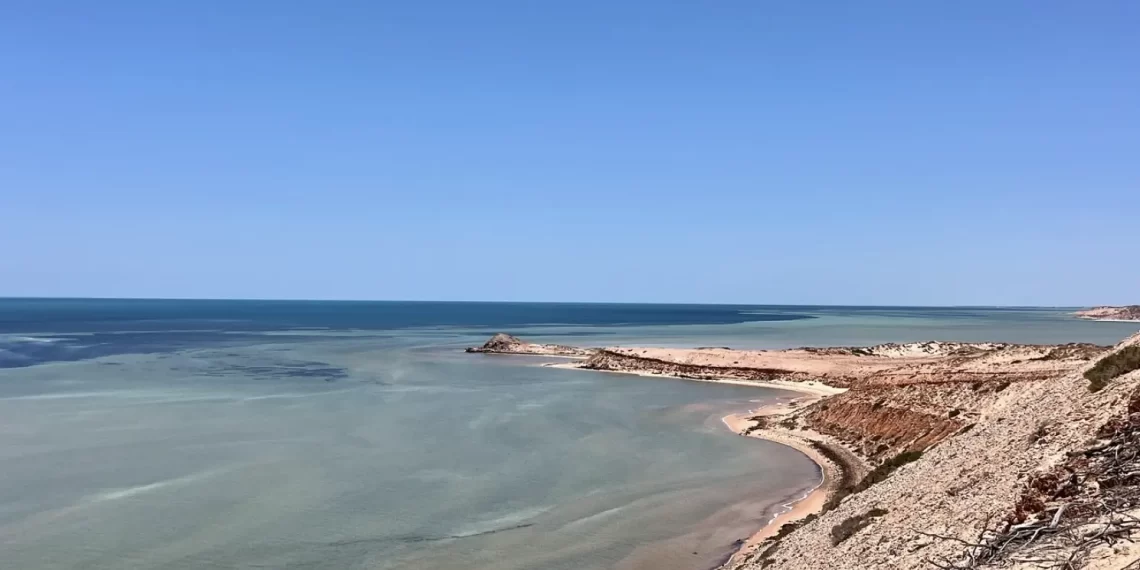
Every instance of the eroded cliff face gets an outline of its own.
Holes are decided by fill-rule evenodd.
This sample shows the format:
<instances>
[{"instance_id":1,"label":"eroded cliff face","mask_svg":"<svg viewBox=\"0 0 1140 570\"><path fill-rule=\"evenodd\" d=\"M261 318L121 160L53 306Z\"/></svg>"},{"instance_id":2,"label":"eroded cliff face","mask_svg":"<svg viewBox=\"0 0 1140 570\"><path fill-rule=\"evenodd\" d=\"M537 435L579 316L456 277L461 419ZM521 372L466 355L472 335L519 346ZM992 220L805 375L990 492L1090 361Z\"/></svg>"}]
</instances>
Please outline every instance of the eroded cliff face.
<instances>
[{"instance_id":1,"label":"eroded cliff face","mask_svg":"<svg viewBox=\"0 0 1140 570\"><path fill-rule=\"evenodd\" d=\"M1053 348L1010 345L990 345L981 350L957 348L958 355L939 362L897 367L854 382L851 390L817 403L784 420L785 425L833 436L873 464L904 452L923 451L964 430L968 430L1009 387L1019 383L1044 381L1062 376L1104 351L1102 347L1087 345L1067 345Z\"/></svg>"},{"instance_id":2,"label":"eroded cliff face","mask_svg":"<svg viewBox=\"0 0 1140 570\"><path fill-rule=\"evenodd\" d=\"M792 418L796 426L833 436L873 463L907 451L922 451L972 426L1012 383L1005 379L970 382L944 382L891 385L869 385L834 396L806 408ZM1018 379L1022 381L1044 380L1052 376L1045 375Z\"/></svg>"},{"instance_id":3,"label":"eroded cliff face","mask_svg":"<svg viewBox=\"0 0 1140 570\"><path fill-rule=\"evenodd\" d=\"M854 391L832 397L806 410L801 421L803 427L834 437L862 456L873 462L893 456L905 451L921 451L939 442L962 429L965 423L951 412L935 413L912 410L893 400L891 393L868 394L860 391Z\"/></svg>"}]
</instances>

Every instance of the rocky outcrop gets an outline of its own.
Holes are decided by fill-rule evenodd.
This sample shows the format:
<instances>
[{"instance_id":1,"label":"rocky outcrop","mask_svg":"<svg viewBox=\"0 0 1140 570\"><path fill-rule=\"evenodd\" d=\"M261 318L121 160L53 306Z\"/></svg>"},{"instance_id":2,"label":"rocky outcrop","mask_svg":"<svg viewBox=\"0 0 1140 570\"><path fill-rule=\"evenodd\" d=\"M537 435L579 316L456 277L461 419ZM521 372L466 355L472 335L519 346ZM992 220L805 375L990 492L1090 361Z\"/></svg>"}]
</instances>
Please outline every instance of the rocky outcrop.
<instances>
[{"instance_id":1,"label":"rocky outcrop","mask_svg":"<svg viewBox=\"0 0 1140 570\"><path fill-rule=\"evenodd\" d=\"M1075 312L1074 315L1079 318L1093 320L1130 320L1140 321L1140 305L1131 305L1129 306L1101 306Z\"/></svg>"},{"instance_id":2,"label":"rocky outcrop","mask_svg":"<svg viewBox=\"0 0 1140 570\"><path fill-rule=\"evenodd\" d=\"M907 451L923 451L962 429L967 420L954 410L923 411L908 407L898 392L919 390L912 386L898 389L869 392L854 390L833 397L810 408L802 417L804 426L820 433L831 435L873 463Z\"/></svg>"},{"instance_id":3,"label":"rocky outcrop","mask_svg":"<svg viewBox=\"0 0 1140 570\"><path fill-rule=\"evenodd\" d=\"M505 333L498 333L480 347L470 347L465 350L470 353L513 354L575 357L588 357L594 354L595 350L563 345L531 343Z\"/></svg>"}]
</instances>

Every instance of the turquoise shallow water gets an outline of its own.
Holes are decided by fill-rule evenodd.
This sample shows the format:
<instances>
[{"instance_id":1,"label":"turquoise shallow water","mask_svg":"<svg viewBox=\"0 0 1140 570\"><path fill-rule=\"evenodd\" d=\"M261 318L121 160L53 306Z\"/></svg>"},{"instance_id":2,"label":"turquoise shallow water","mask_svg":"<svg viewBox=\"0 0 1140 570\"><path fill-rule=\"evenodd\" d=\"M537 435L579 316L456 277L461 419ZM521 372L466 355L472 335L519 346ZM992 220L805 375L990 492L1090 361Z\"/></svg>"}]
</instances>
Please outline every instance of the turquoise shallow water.
<instances>
[{"instance_id":1,"label":"turquoise shallow water","mask_svg":"<svg viewBox=\"0 0 1140 570\"><path fill-rule=\"evenodd\" d=\"M543 340L590 344L714 345L752 347L870 343L926 339L1112 343L1138 328L1132 324L1079 322L1056 310L898 309L708 306L0 300L0 495L0 559L13 568L661 568L699 568L713 563L784 501L816 483L817 468L792 449L727 434L718 418L788 394L777 391L536 367L536 359L468 355L458 351L500 329Z\"/></svg>"}]
</instances>

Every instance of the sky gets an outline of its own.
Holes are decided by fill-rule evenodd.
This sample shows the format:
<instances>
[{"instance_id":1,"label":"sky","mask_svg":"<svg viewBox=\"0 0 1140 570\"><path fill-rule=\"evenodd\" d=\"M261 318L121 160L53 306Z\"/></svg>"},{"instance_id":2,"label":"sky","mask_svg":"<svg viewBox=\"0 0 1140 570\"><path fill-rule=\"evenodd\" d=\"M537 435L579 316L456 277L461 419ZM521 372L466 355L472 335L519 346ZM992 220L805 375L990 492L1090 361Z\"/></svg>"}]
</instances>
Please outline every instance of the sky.
<instances>
[{"instance_id":1,"label":"sky","mask_svg":"<svg viewBox=\"0 0 1140 570\"><path fill-rule=\"evenodd\" d=\"M770 304L1075 305L1140 303L1140 3L1129 1L796 2L522 1L319 2L315 1L75 2L8 0L0 10L0 296L685 302Z\"/></svg>"}]
</instances>

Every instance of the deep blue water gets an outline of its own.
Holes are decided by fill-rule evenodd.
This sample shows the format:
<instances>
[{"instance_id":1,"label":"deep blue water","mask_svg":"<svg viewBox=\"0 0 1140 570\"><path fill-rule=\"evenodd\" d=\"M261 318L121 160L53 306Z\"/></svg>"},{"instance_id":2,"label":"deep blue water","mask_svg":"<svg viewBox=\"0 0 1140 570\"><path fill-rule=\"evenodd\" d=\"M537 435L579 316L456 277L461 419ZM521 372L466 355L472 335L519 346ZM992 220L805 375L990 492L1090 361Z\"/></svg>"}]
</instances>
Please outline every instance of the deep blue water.
<instances>
[{"instance_id":1,"label":"deep blue water","mask_svg":"<svg viewBox=\"0 0 1140 570\"><path fill-rule=\"evenodd\" d=\"M145 331L165 330L174 322L215 330L238 331L278 330L284 328L321 328L374 330L437 326L496 327L539 324L609 326L622 325L725 324L755 321L776 321L812 318L781 307L771 307L772 313L765 312L763 307L735 305L531 303L359 301L162 300L140 299L9 299L0 299L0 332L26 331L30 328L63 332L131 329Z\"/></svg>"},{"instance_id":2,"label":"deep blue water","mask_svg":"<svg viewBox=\"0 0 1140 570\"><path fill-rule=\"evenodd\" d=\"M116 354L165 352L209 344L241 343L235 336L273 331L394 331L416 328L458 328L493 331L542 326L550 329L540 335L556 334L565 338L606 334L607 330L633 327L719 325L793 321L826 317L933 319L949 322L983 318L998 321L1031 322L1036 318L1052 321L1058 313L1056 309L1005 308L883 307L654 304L524 303L356 301L296 301L0 298L0 368L26 366L53 361L74 361Z\"/></svg>"},{"instance_id":3,"label":"deep blue water","mask_svg":"<svg viewBox=\"0 0 1140 570\"><path fill-rule=\"evenodd\" d=\"M729 324L756 321L786 321L813 317L775 308L770 313L756 307L732 305L678 305L626 304L334 301L180 300L122 299L48 299L0 298L0 335L13 335L0 340L0 367L28 366L44 362L78 360L123 353L150 353L183 349L205 344L236 342L226 335L288 330L296 331L345 330L379 331L432 327L457 327L494 330L533 325L610 327L627 326Z\"/></svg>"}]
</instances>

